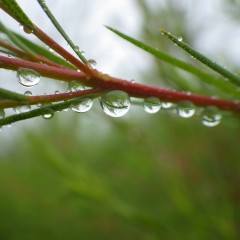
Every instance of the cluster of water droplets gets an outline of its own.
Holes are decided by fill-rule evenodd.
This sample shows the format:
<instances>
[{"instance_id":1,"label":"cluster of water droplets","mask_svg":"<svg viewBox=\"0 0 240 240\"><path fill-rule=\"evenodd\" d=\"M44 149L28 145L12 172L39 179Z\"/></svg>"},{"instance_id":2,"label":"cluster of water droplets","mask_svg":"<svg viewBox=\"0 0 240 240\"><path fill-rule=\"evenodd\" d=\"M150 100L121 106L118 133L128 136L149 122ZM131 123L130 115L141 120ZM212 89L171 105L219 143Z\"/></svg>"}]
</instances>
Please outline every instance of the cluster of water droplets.
<instances>
[{"instance_id":1,"label":"cluster of water droplets","mask_svg":"<svg viewBox=\"0 0 240 240\"><path fill-rule=\"evenodd\" d=\"M165 110L169 110L173 112L173 113L177 113L181 118L190 118L194 116L194 115L198 115L201 119L202 124L205 126L210 127L214 127L220 124L222 117L222 115L220 111L215 107L211 106L203 108L197 108L192 102L188 101L183 101L176 104L169 102L161 102L158 98L154 97L149 97L144 100L143 107L145 111L146 112L151 114L156 113L161 109Z\"/></svg>"},{"instance_id":2,"label":"cluster of water droplets","mask_svg":"<svg viewBox=\"0 0 240 240\"><path fill-rule=\"evenodd\" d=\"M144 99L143 106L144 111L150 114L154 114L162 110L168 110L177 113L180 117L185 118L189 118L193 117L197 113L197 109L194 104L189 101L185 101L175 104L170 102L162 101L156 97L149 97ZM131 103L130 100L129 95L125 92L118 90L113 90L115 91L110 91L102 95L99 99L100 105L106 114L112 117L122 117L129 111ZM40 80L40 74L33 70L25 68L18 68L17 74L18 82L22 85L29 88L34 86L38 84ZM218 109L214 107L206 107L199 114L201 118L202 124L208 127L212 127L216 126L221 122L222 116ZM93 99L89 97L82 97L77 100L69 107L74 111L79 113L83 113L88 111L92 108L93 104ZM87 89L87 87L77 81L71 81L68 85L68 91L72 92L79 91ZM21 113L29 111L31 108L31 106L19 106L14 109L17 113ZM43 115L44 119L49 119L53 117L54 113L50 111L50 112ZM91 59L87 61L91 67L95 68L96 64L96 60ZM5 113L3 109L0 109L0 118L5 118ZM30 96L32 92L28 91L24 94ZM78 45L75 48L76 51L80 51ZM182 37L177 40L182 42ZM57 90L54 94L60 94ZM84 51L80 53L84 55ZM46 106L45 104L40 106Z\"/></svg>"}]
</instances>

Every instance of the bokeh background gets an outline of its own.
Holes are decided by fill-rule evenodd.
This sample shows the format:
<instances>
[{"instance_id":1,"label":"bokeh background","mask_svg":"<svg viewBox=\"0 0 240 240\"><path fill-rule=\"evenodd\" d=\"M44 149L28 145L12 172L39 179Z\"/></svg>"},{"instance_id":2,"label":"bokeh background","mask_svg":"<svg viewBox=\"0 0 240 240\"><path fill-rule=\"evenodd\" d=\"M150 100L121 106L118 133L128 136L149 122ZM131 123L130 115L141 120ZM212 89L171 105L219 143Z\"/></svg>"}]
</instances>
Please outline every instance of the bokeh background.
<instances>
[{"instance_id":1,"label":"bokeh background","mask_svg":"<svg viewBox=\"0 0 240 240\"><path fill-rule=\"evenodd\" d=\"M130 112L122 118L112 118L104 114L96 100L93 109L86 113L80 114L70 111L58 113L50 120L39 118L25 121L2 129L0 133L0 240L57 239L140 239L144 240L167 239L239 239L240 211L240 155L239 140L240 124L239 117L229 116L223 119L220 125L214 128L208 128L202 125L200 117L196 116L190 119L182 119L170 111L163 110L156 114L146 114L141 106L132 106ZM86 57L96 59L99 70L123 78L153 85L213 94L215 90L191 76L159 61L151 57L115 36L104 28L104 24L114 27L149 44L183 59L198 64L161 35L159 29L164 28L179 36L205 54L238 73L240 50L239 44L240 34L239 1L207 0L200 1L188 0L183 1L173 0L117 0L113 1L97 0L67 1L46 1L73 40L86 52ZM64 46L68 48L36 3L20 0L20 4L37 24ZM37 88L31 89L33 93L52 93L56 90L65 91L67 86L48 79L43 79ZM0 85L4 87L24 92L24 88L18 85L15 74L1 69ZM1 11L0 20L19 32L18 25Z\"/></svg>"}]
</instances>

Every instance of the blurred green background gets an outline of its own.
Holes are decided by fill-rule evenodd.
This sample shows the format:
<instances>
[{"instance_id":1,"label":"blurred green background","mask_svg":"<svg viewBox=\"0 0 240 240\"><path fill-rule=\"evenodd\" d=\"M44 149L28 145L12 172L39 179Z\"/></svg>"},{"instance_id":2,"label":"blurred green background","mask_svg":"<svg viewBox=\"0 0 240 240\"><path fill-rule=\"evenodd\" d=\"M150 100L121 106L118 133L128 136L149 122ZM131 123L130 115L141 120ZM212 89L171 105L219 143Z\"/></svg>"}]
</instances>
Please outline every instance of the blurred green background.
<instances>
[{"instance_id":1,"label":"blurred green background","mask_svg":"<svg viewBox=\"0 0 240 240\"><path fill-rule=\"evenodd\" d=\"M12 127L23 127L19 134L15 134L4 139L7 130L1 133L0 160L0 240L57 239L139 239L143 240L162 239L239 239L240 213L239 205L240 197L240 153L239 142L240 122L238 117L225 118L220 125L214 128L203 127L198 116L188 119L182 119L166 111L161 111L157 114L148 115L139 107L133 107L128 115L119 119L110 118L102 113L96 103L93 110L84 114L77 114L70 111L56 114L52 120L36 119L27 122L35 122L34 128L16 123ZM155 30L163 26L170 29L176 35L180 35L194 46L197 30L189 31L187 19L192 9L178 7L175 1L166 1L165 7L154 7L147 1L138 1L143 20L141 38L153 46L157 46L182 57L186 57L167 41ZM201 83L192 82L190 77L154 60L150 68L140 71L141 81L168 86L184 90L193 89L199 92L213 93L213 89ZM225 1L224 9L225 17L230 16L235 23L240 20L234 14L235 8L231 6L239 2ZM237 63L232 62L231 68L237 70ZM221 59L228 60L228 56L221 55ZM159 83L159 78L166 81Z\"/></svg>"}]
</instances>

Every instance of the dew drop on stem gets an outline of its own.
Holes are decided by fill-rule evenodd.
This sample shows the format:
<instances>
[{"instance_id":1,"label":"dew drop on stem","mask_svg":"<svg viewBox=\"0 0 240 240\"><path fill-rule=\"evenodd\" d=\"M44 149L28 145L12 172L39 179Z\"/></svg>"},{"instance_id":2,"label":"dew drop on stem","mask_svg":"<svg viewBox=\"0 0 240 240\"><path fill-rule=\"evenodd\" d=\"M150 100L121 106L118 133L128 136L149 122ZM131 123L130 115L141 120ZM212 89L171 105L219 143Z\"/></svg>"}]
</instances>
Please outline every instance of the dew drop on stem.
<instances>
[{"instance_id":1,"label":"dew drop on stem","mask_svg":"<svg viewBox=\"0 0 240 240\"><path fill-rule=\"evenodd\" d=\"M222 117L221 113L219 111L216 107L206 107L202 112L201 117L202 115L202 124L205 126L210 127L214 127L220 124Z\"/></svg>"},{"instance_id":2,"label":"dew drop on stem","mask_svg":"<svg viewBox=\"0 0 240 240\"><path fill-rule=\"evenodd\" d=\"M46 113L48 114L44 114L41 116L45 119L51 119L54 115L54 113Z\"/></svg>"},{"instance_id":3,"label":"dew drop on stem","mask_svg":"<svg viewBox=\"0 0 240 240\"><path fill-rule=\"evenodd\" d=\"M23 68L19 68L17 72L17 77L20 84L26 87L32 87L38 84L40 80L40 74L37 72L31 69Z\"/></svg>"},{"instance_id":4,"label":"dew drop on stem","mask_svg":"<svg viewBox=\"0 0 240 240\"><path fill-rule=\"evenodd\" d=\"M89 111L92 107L93 103L93 100L90 98L83 98L75 103L71 104L71 106L70 106L72 110L76 112L81 113Z\"/></svg>"},{"instance_id":5,"label":"dew drop on stem","mask_svg":"<svg viewBox=\"0 0 240 240\"><path fill-rule=\"evenodd\" d=\"M181 42L183 41L183 38L182 37L178 37L178 41Z\"/></svg>"},{"instance_id":6,"label":"dew drop on stem","mask_svg":"<svg viewBox=\"0 0 240 240\"><path fill-rule=\"evenodd\" d=\"M30 91L25 91L24 94L26 96L31 96L32 94L32 92Z\"/></svg>"},{"instance_id":7,"label":"dew drop on stem","mask_svg":"<svg viewBox=\"0 0 240 240\"><path fill-rule=\"evenodd\" d=\"M172 109L174 105L173 103L169 102L162 102L162 105L161 105L163 109Z\"/></svg>"},{"instance_id":8,"label":"dew drop on stem","mask_svg":"<svg viewBox=\"0 0 240 240\"><path fill-rule=\"evenodd\" d=\"M81 90L85 90L86 88L83 84L77 81L73 81L69 82L68 86L68 90L72 92Z\"/></svg>"},{"instance_id":9,"label":"dew drop on stem","mask_svg":"<svg viewBox=\"0 0 240 240\"><path fill-rule=\"evenodd\" d=\"M23 106L18 106L14 108L15 112L18 114L30 111L31 110L31 106L29 105L25 105Z\"/></svg>"},{"instance_id":10,"label":"dew drop on stem","mask_svg":"<svg viewBox=\"0 0 240 240\"><path fill-rule=\"evenodd\" d=\"M154 97L149 97L145 99L144 102L144 111L151 114L157 113L161 108L161 102L158 98Z\"/></svg>"},{"instance_id":11,"label":"dew drop on stem","mask_svg":"<svg viewBox=\"0 0 240 240\"><path fill-rule=\"evenodd\" d=\"M177 112L180 117L184 118L188 118L192 117L195 113L196 111L195 106L191 103L193 102L185 101L183 102L178 103L177 108Z\"/></svg>"},{"instance_id":12,"label":"dew drop on stem","mask_svg":"<svg viewBox=\"0 0 240 240\"><path fill-rule=\"evenodd\" d=\"M130 107L130 100L128 94L122 91L116 90L115 90L105 94L100 97L100 104L104 112L108 115L112 117L120 117L124 115L129 111Z\"/></svg>"}]
</instances>

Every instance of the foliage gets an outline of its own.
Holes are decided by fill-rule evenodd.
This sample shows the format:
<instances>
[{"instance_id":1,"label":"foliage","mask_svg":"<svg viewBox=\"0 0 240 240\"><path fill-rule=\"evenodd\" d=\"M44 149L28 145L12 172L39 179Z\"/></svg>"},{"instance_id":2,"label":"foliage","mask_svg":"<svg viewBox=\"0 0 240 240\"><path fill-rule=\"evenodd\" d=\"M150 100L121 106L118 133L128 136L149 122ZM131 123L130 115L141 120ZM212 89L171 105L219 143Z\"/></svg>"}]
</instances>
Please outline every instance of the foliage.
<instances>
[{"instance_id":1,"label":"foliage","mask_svg":"<svg viewBox=\"0 0 240 240\"><path fill-rule=\"evenodd\" d=\"M239 235L239 166L240 152L237 147L239 140L238 132L240 127L238 117L226 119L216 128L207 128L199 124L199 115L190 119L178 118L169 110L146 116L134 109L123 119L104 117L96 106L96 110L76 116L70 111L59 113L50 121L44 124L37 118L38 129L24 128L20 135L11 137L15 143L4 152L4 148L8 148L8 141L1 136L0 169L0 239L7 239L152 239L237 239ZM73 99L53 106L44 106L40 109L48 112L61 110L55 106L66 108L81 97L80 93L98 98L102 94L101 89L94 87L89 90L72 92ZM216 86L208 92L210 96L215 93L235 101L237 97L216 82ZM202 73L207 75L213 79L218 78L203 67L192 65ZM10 94L11 100L24 101L23 95ZM173 71L169 71L167 79L178 79ZM183 82L174 83L177 90L182 90ZM210 87L204 85L203 89L199 88L198 94L202 94ZM151 74L159 74L160 68L156 72L149 70ZM60 96L66 99L67 95L60 95L56 102L60 101ZM44 97L46 103L54 100ZM227 81L230 87L234 92L235 88ZM151 40L146 45L151 49ZM17 116L26 116L28 111ZM75 69L72 64L68 68ZM65 70L65 74L73 73ZM40 111L36 107L35 113ZM4 98L9 95L5 92ZM56 98L59 94L50 97ZM35 99L35 104L40 100ZM54 77L60 77L55 73ZM144 11L148 10L145 6Z\"/></svg>"}]
</instances>

